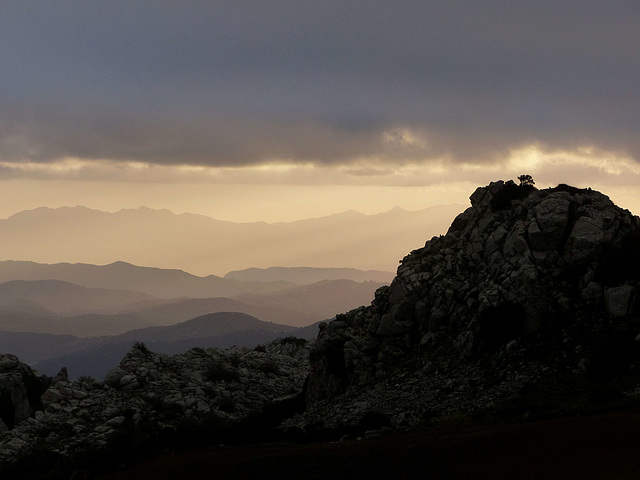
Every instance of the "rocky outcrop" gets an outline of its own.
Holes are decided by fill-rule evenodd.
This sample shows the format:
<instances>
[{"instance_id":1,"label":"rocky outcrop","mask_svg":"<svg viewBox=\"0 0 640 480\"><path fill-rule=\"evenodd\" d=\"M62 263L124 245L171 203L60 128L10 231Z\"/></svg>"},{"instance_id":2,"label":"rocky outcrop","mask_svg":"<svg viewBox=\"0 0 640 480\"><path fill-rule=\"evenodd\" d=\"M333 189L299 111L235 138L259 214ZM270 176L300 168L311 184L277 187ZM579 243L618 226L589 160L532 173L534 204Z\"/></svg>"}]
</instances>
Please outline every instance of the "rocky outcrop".
<instances>
[{"instance_id":1,"label":"rocky outcrop","mask_svg":"<svg viewBox=\"0 0 640 480\"><path fill-rule=\"evenodd\" d=\"M9 355L0 355L0 433L14 427L14 425L23 421L32 416L36 409L40 407L40 398L46 387L46 382L38 376L26 365L20 362L16 356L8 354Z\"/></svg>"},{"instance_id":2,"label":"rocky outcrop","mask_svg":"<svg viewBox=\"0 0 640 480\"><path fill-rule=\"evenodd\" d=\"M5 391L11 391L16 426L8 425L0 431L0 467L25 459L37 458L44 452L58 462L62 459L77 459L98 452L125 452L160 438L180 436L186 439L193 435L209 435L212 440L238 429L257 427L262 419L263 409L277 400L300 392L308 370L307 355L308 345L304 340L289 338L277 340L254 350L244 348L206 349L194 348L182 355L164 355L151 352L142 344L136 344L119 365L108 374L104 382L87 377L71 383L64 371L53 379L45 392L38 395L40 404L35 408L28 403L28 384L20 379L37 378L32 370L10 355L0 356L0 384Z\"/></svg>"},{"instance_id":3,"label":"rocky outcrop","mask_svg":"<svg viewBox=\"0 0 640 480\"><path fill-rule=\"evenodd\" d=\"M637 365L637 350L632 343L640 331L638 297L640 278L640 219L613 204L609 198L599 192L562 185L545 191L501 181L477 189L470 197L471 206L454 220L445 236L435 237L403 259L390 286L379 288L371 305L337 316L335 321L324 325L310 354L310 373L306 395L309 410L296 425L359 423L366 412L383 413L395 427L414 415L413 426L429 415L458 413L491 406L497 399L518 398L522 385L537 385L551 377L547 373L561 369L589 379L608 379ZM604 356L601 352L609 338L616 345ZM619 362L605 359L606 355L621 357ZM496 384L496 369L501 376Z\"/></svg>"}]
</instances>

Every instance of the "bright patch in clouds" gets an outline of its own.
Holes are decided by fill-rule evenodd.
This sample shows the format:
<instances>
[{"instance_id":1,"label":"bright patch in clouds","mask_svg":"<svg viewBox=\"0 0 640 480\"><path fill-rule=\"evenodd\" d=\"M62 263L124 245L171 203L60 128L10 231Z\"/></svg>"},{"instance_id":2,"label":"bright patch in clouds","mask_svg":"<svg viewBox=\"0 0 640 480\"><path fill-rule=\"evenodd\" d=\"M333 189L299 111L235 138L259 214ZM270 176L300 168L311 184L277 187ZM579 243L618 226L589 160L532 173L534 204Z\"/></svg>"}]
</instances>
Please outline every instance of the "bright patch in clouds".
<instances>
[{"instance_id":1,"label":"bright patch in clouds","mask_svg":"<svg viewBox=\"0 0 640 480\"><path fill-rule=\"evenodd\" d=\"M628 158L586 147L572 151L546 151L538 145L512 151L504 162L490 164L454 163L449 161L361 162L333 165L298 164L277 162L240 167L175 166L133 162L90 161L74 158L48 163L18 163L0 162L0 170L4 177L0 216L5 217L24 209L42 206L84 205L94 208L112 211L144 205L154 208L167 208L177 213L192 212L232 221L291 221L302 218L327 215L350 209L372 214L388 210L397 205L408 210L416 210L439 204L467 204L469 196L476 187L500 179L516 179L519 174L531 174L540 188L564 183L603 191L623 207L640 213L640 165ZM401 136L415 143L419 141L404 131Z\"/></svg>"},{"instance_id":2,"label":"bright patch in clouds","mask_svg":"<svg viewBox=\"0 0 640 480\"><path fill-rule=\"evenodd\" d=\"M480 185L493 180L515 178L522 173L538 176L537 180L549 185L560 183L601 185L635 184L640 178L640 165L630 158L586 147L572 151L546 151L534 145L511 151L507 160L491 164L459 163L442 160L417 161L408 159L402 162L393 163L358 161L347 164L330 165L307 163L291 163L280 161L240 167L212 167L197 165L159 165L136 161L115 162L104 160L86 160L71 158L49 163L27 162L0 162L0 168L4 173L4 179L17 178L96 180L119 182L125 181L175 183L278 184L320 185L324 184L394 186L430 186L446 182L471 182Z\"/></svg>"}]
</instances>

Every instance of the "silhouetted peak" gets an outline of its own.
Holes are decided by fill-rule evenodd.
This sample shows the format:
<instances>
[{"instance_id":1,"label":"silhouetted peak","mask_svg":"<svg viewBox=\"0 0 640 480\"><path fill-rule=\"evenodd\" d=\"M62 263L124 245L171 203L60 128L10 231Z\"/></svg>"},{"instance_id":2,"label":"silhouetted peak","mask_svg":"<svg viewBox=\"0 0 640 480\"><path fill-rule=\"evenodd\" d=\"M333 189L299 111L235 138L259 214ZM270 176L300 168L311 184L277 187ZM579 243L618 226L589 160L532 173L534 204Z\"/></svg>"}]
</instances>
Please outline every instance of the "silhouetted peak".
<instances>
[{"instance_id":1,"label":"silhouetted peak","mask_svg":"<svg viewBox=\"0 0 640 480\"><path fill-rule=\"evenodd\" d=\"M362 213L355 210L348 210L343 212L332 214L331 217L336 218L358 218L365 217L366 215Z\"/></svg>"},{"instance_id":2,"label":"silhouetted peak","mask_svg":"<svg viewBox=\"0 0 640 480\"><path fill-rule=\"evenodd\" d=\"M613 204L605 194L589 189L580 189L566 185L541 190L500 180L474 190L469 208L455 218L446 235L434 237L402 259L391 285L378 289L372 304L341 315L322 328L313 351L307 397L311 407L324 398L342 402L340 395L352 387L362 387L362 398L350 397L350 402L367 401L371 410L390 414L427 409L444 412L442 392L457 400L447 400L450 409L464 412L465 395L476 398L472 408L486 409L490 398L519 398L522 381L545 389L564 384L550 372L572 372L572 382L587 382L595 392L599 383L621 378L620 384L632 389L635 379L624 375L640 367L640 357L633 341L639 339L640 295L640 219ZM397 383L398 392L382 394L375 387L377 380L397 375L400 364L413 384ZM493 371L509 372L509 382L489 383ZM312 423L328 412L319 407L316 418L310 409L305 421ZM357 422L347 415L338 421ZM478 395L477 386L482 384L484 394ZM388 407L397 403L406 407Z\"/></svg>"}]
</instances>

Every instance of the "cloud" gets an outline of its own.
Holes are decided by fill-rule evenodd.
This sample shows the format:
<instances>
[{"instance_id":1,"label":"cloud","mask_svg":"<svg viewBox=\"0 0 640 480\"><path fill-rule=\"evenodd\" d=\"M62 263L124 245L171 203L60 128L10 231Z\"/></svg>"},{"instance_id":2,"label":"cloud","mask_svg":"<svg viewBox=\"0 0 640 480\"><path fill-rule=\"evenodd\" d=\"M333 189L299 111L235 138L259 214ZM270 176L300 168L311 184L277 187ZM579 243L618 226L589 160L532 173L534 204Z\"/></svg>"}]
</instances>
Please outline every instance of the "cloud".
<instances>
[{"instance_id":1,"label":"cloud","mask_svg":"<svg viewBox=\"0 0 640 480\"><path fill-rule=\"evenodd\" d=\"M577 151L547 151L539 146L532 146L510 152L504 161L487 164L468 162L460 163L453 169L448 161L388 163L373 163L366 159L346 164L329 164L277 162L257 165L229 166L189 165L165 165L135 161L90 160L79 158L69 158L55 162L0 162L0 178L7 180L46 180L96 182L110 182L114 184L161 184L202 185L325 186L332 185L350 187L430 188L465 184L461 191L468 195L477 185L484 185L499 179L515 179L521 174L531 174L540 188L564 183L603 190L640 185L640 165L629 157L621 157L591 148L584 148Z\"/></svg>"},{"instance_id":2,"label":"cloud","mask_svg":"<svg viewBox=\"0 0 640 480\"><path fill-rule=\"evenodd\" d=\"M589 146L605 155L640 161L640 100L637 86L640 82L640 11L634 1L488 2L339 1L307 2L112 1L108 3L76 1L37 2L25 0L4 2L0 11L0 43L8 47L3 54L3 87L0 91L0 160L6 163L49 163L73 159L100 162L236 167L277 163L347 166L362 172L420 164L504 164L513 151L534 145L547 152L576 152Z\"/></svg>"}]
</instances>

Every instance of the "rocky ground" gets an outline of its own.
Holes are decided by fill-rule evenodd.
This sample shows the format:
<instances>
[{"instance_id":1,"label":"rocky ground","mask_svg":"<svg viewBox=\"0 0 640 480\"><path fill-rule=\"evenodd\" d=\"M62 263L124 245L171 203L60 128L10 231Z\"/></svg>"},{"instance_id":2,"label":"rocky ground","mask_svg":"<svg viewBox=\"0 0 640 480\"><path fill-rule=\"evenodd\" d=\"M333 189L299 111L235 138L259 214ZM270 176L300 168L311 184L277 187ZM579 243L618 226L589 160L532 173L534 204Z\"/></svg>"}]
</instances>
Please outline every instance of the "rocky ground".
<instances>
[{"instance_id":1,"label":"rocky ground","mask_svg":"<svg viewBox=\"0 0 640 480\"><path fill-rule=\"evenodd\" d=\"M109 372L104 382L87 377L71 383L63 372L53 379L40 377L11 354L0 356L0 384L3 394L3 416L0 422L0 465L4 479L15 471L17 476L24 478L24 469L35 465L42 475L66 472L71 465L93 464L96 468L114 461L123 462L138 451L152 449L157 445L184 445L206 441L240 441L246 437L259 442L262 429L269 429L269 421L278 420L280 402L295 410L296 395L301 391L308 369L306 340L281 339L259 348L192 349L182 355L167 355L152 353L142 344L135 345L119 366Z\"/></svg>"}]
</instances>

